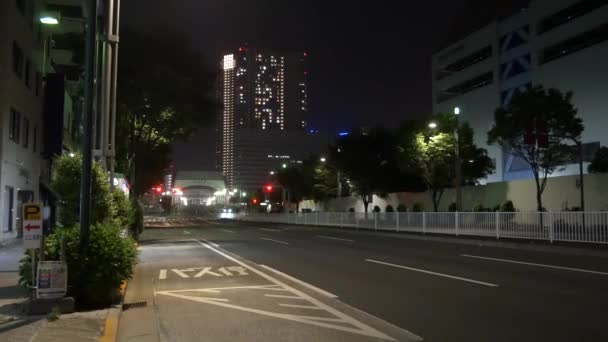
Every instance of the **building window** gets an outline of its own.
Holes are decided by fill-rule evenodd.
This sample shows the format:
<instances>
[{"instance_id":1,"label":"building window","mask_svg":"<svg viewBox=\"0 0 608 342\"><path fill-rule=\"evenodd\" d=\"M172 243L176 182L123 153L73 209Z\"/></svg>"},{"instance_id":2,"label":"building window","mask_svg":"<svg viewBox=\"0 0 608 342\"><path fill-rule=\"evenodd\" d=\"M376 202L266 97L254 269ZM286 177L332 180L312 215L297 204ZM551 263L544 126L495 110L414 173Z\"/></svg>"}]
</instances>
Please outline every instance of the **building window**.
<instances>
[{"instance_id":1,"label":"building window","mask_svg":"<svg viewBox=\"0 0 608 342\"><path fill-rule=\"evenodd\" d=\"M465 57L447 65L439 70L436 76L436 80L440 80L456 72L461 71L469 67L479 63L491 57L492 57L492 46L487 46Z\"/></svg>"},{"instance_id":2,"label":"building window","mask_svg":"<svg viewBox=\"0 0 608 342\"><path fill-rule=\"evenodd\" d=\"M493 82L493 72L490 71L467 81L461 83L452 87L442 91L438 96L438 101L442 102L454 97L461 95L490 84Z\"/></svg>"},{"instance_id":3,"label":"building window","mask_svg":"<svg viewBox=\"0 0 608 342\"><path fill-rule=\"evenodd\" d=\"M25 85L29 88L31 88L31 72L32 64L31 60L27 59L25 65L25 72L24 76L25 80Z\"/></svg>"},{"instance_id":4,"label":"building window","mask_svg":"<svg viewBox=\"0 0 608 342\"><path fill-rule=\"evenodd\" d=\"M608 40L608 24L605 24L594 29L546 48L542 52L540 62L541 65L557 59L586 48L600 43L604 41Z\"/></svg>"},{"instance_id":5,"label":"building window","mask_svg":"<svg viewBox=\"0 0 608 342\"><path fill-rule=\"evenodd\" d=\"M29 146L29 133L30 123L29 119L24 117L23 120L23 147L28 148Z\"/></svg>"},{"instance_id":6,"label":"building window","mask_svg":"<svg viewBox=\"0 0 608 342\"><path fill-rule=\"evenodd\" d=\"M576 3L540 21L538 25L538 34L542 34L582 16L595 10L607 4L605 0L584 0Z\"/></svg>"},{"instance_id":7,"label":"building window","mask_svg":"<svg viewBox=\"0 0 608 342\"><path fill-rule=\"evenodd\" d=\"M26 0L16 0L16 4L17 8L22 15L25 15L26 5Z\"/></svg>"},{"instance_id":8,"label":"building window","mask_svg":"<svg viewBox=\"0 0 608 342\"><path fill-rule=\"evenodd\" d=\"M24 61L24 56L23 51L19 45L14 40L13 45L12 58L13 66L13 70L18 77L21 78L23 77Z\"/></svg>"},{"instance_id":9,"label":"building window","mask_svg":"<svg viewBox=\"0 0 608 342\"><path fill-rule=\"evenodd\" d=\"M38 128L36 125L33 129L33 142L32 140L33 152L35 153L37 152L38 136Z\"/></svg>"},{"instance_id":10,"label":"building window","mask_svg":"<svg viewBox=\"0 0 608 342\"><path fill-rule=\"evenodd\" d=\"M10 111L9 133L9 139L17 143L19 143L20 133L20 123L21 117L20 113L15 110L16 109L11 108Z\"/></svg>"}]
</instances>

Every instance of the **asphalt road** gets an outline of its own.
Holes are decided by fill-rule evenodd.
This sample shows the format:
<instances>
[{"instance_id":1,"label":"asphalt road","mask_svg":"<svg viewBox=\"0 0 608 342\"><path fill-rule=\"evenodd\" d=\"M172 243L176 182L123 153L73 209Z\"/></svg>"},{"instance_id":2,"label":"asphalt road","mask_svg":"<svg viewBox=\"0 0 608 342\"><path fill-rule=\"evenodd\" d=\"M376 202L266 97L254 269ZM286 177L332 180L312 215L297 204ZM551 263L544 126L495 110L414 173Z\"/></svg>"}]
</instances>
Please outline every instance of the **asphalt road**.
<instances>
[{"instance_id":1,"label":"asphalt road","mask_svg":"<svg viewBox=\"0 0 608 342\"><path fill-rule=\"evenodd\" d=\"M605 327L608 315L608 253L596 256L481 246L460 243L456 238L453 243L400 238L333 229L245 223L210 223L195 227L147 230L142 237L139 266L127 289L126 303L145 301L148 306L125 311L120 322L118 341L414 341L422 339L430 341L608 341L608 331Z\"/></svg>"}]
</instances>

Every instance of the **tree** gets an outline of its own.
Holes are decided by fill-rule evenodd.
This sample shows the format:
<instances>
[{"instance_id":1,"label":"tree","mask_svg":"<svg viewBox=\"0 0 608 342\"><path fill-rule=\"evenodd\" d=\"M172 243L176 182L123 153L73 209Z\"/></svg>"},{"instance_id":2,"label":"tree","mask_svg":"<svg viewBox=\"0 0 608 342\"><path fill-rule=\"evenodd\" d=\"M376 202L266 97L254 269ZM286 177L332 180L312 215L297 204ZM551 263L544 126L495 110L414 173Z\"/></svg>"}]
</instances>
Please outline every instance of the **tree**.
<instances>
[{"instance_id":1,"label":"tree","mask_svg":"<svg viewBox=\"0 0 608 342\"><path fill-rule=\"evenodd\" d=\"M202 64L203 58L198 52L190 48L182 35L168 32L159 32L152 34L145 34L132 31L126 31L121 34L122 41L117 104L117 168L128 174L136 195L139 195L159 180L168 165L171 144L177 141L187 141L197 126L210 123L213 119L218 109L212 94L214 76L207 72Z\"/></svg>"},{"instance_id":2,"label":"tree","mask_svg":"<svg viewBox=\"0 0 608 342\"><path fill-rule=\"evenodd\" d=\"M433 120L437 125L436 129L427 128L428 121L411 121L404 124L400 130L398 150L401 167L407 172L420 175L431 193L434 211L438 211L445 189L455 185L455 172L456 162L454 128L458 127L461 176L462 185L474 185L481 179L493 172L494 166L485 149L477 147L473 142L473 129L466 123L460 124L453 115L440 114Z\"/></svg>"},{"instance_id":3,"label":"tree","mask_svg":"<svg viewBox=\"0 0 608 342\"><path fill-rule=\"evenodd\" d=\"M360 132L356 130L349 135L339 139L336 146L331 147L329 160L340 170L351 186L354 193L358 194L362 199L366 214L368 210L368 206L372 199L373 194L400 190L400 184L402 180L396 160L394 137L388 131L381 129L375 129L368 132Z\"/></svg>"},{"instance_id":4,"label":"tree","mask_svg":"<svg viewBox=\"0 0 608 342\"><path fill-rule=\"evenodd\" d=\"M608 173L608 147L601 147L595 154L593 159L591 163L588 167L588 171L591 173Z\"/></svg>"},{"instance_id":5,"label":"tree","mask_svg":"<svg viewBox=\"0 0 608 342\"><path fill-rule=\"evenodd\" d=\"M547 177L555 171L572 160L572 148L564 142L580 136L584 128L581 120L571 103L572 92L564 94L555 88L546 90L541 86L535 86L527 91L515 93L509 106L497 108L494 115L495 121L492 128L488 133L488 144L499 144L504 149L528 164L535 179L537 206L538 211L543 211L542 196L547 184Z\"/></svg>"}]
</instances>

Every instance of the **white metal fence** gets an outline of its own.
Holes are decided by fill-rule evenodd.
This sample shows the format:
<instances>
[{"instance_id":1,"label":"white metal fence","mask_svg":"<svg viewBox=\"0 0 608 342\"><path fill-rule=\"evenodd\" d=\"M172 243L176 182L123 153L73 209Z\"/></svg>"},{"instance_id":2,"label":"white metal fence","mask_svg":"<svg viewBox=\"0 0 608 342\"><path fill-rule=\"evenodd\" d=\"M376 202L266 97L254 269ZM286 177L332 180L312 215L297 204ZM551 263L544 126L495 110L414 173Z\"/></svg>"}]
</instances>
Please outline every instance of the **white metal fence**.
<instances>
[{"instance_id":1,"label":"white metal fence","mask_svg":"<svg viewBox=\"0 0 608 342\"><path fill-rule=\"evenodd\" d=\"M441 234L492 237L497 238L528 239L608 244L608 212L451 212L447 213L421 212L391 213L315 212L311 213L251 214L240 215L236 218L244 221L307 225L329 226L360 229L371 229L379 231L414 232L426 234Z\"/></svg>"}]
</instances>

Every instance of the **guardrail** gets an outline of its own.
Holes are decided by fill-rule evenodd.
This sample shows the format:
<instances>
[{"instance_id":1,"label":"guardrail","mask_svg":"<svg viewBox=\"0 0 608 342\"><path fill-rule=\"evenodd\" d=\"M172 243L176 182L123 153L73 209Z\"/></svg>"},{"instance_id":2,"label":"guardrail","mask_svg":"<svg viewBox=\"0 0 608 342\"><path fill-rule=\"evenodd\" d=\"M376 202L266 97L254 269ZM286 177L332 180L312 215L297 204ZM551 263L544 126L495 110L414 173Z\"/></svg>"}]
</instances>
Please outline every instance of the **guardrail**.
<instances>
[{"instance_id":1,"label":"guardrail","mask_svg":"<svg viewBox=\"0 0 608 342\"><path fill-rule=\"evenodd\" d=\"M412 232L427 234L439 234L475 236L516 239L525 239L593 243L608 244L608 212L438 212L374 213L315 212L309 213L247 214L234 218L245 221L306 225L331 226L335 227L371 229L379 231Z\"/></svg>"}]
</instances>

